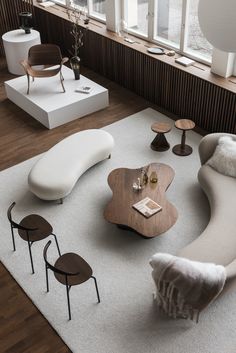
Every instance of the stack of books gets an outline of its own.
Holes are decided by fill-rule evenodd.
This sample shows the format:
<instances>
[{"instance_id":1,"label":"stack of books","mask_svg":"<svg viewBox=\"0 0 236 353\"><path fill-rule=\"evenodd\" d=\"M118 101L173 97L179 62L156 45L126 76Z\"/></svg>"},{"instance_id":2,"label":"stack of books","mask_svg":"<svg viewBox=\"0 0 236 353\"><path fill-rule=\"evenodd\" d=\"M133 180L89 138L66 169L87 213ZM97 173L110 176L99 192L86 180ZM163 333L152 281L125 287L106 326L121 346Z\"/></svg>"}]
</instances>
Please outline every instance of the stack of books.
<instances>
[{"instance_id":1,"label":"stack of books","mask_svg":"<svg viewBox=\"0 0 236 353\"><path fill-rule=\"evenodd\" d=\"M176 59L175 58L175 62L187 67L192 65L195 64L195 61L191 59L187 58L183 56L181 57L180 57Z\"/></svg>"}]
</instances>

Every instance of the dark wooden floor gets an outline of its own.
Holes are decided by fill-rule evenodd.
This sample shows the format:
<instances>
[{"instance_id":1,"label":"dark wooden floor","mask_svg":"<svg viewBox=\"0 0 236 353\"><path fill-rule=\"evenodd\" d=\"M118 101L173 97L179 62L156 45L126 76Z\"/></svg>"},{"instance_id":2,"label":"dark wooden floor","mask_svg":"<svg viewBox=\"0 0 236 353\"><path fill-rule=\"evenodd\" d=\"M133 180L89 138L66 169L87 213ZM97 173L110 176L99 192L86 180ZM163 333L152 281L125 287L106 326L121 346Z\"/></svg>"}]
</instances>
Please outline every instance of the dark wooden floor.
<instances>
[{"instance_id":1,"label":"dark wooden floor","mask_svg":"<svg viewBox=\"0 0 236 353\"><path fill-rule=\"evenodd\" d=\"M145 100L129 91L122 88L116 84L88 70L82 71L86 76L108 88L110 95L110 106L106 109L52 130L48 130L6 98L3 82L8 79L13 78L5 68L0 71L0 170L7 168L38 154L46 150L63 138L75 132L89 128L99 128L121 119L143 109L151 105ZM49 352L56 353L60 353L71 352L67 347L11 276L1 263L0 265L0 353L45 353Z\"/></svg>"}]
</instances>

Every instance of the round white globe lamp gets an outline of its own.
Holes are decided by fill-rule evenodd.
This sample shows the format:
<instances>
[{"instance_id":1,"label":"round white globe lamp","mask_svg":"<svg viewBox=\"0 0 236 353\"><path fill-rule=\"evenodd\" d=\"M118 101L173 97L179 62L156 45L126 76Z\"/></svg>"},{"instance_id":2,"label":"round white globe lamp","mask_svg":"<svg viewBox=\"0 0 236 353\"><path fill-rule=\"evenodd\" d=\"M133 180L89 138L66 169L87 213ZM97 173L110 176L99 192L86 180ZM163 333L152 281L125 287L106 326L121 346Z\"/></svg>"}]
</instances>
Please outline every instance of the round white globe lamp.
<instances>
[{"instance_id":1,"label":"round white globe lamp","mask_svg":"<svg viewBox=\"0 0 236 353\"><path fill-rule=\"evenodd\" d=\"M216 48L226 52L236 52L236 0L199 0L198 14L200 27L207 40Z\"/></svg>"}]
</instances>

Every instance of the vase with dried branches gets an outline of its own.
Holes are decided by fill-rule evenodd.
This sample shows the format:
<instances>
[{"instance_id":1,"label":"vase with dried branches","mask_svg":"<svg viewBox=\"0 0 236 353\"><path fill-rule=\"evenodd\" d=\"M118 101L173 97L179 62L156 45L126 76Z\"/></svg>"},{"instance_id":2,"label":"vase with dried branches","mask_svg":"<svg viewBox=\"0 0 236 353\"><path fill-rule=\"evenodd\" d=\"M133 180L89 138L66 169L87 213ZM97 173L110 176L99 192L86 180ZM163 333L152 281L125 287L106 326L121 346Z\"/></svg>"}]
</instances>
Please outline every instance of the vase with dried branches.
<instances>
[{"instance_id":1,"label":"vase with dried branches","mask_svg":"<svg viewBox=\"0 0 236 353\"><path fill-rule=\"evenodd\" d=\"M73 40L72 50L71 52L72 56L70 60L70 64L73 71L74 72L75 80L79 80L80 78L80 62L79 51L80 49L83 45L83 33L79 26L80 18L81 20L82 12L75 6L77 5L71 5L67 10L67 14L69 19L72 23L72 28L70 32L71 36L72 34Z\"/></svg>"}]
</instances>

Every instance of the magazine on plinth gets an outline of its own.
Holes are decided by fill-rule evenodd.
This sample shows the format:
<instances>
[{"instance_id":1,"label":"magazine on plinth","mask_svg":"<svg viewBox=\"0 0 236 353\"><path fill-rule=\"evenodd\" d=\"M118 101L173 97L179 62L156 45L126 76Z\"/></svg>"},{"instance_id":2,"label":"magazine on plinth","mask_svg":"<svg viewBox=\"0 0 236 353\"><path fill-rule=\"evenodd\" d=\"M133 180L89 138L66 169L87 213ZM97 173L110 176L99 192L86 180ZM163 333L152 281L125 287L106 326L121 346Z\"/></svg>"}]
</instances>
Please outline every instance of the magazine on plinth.
<instances>
[{"instance_id":1,"label":"magazine on plinth","mask_svg":"<svg viewBox=\"0 0 236 353\"><path fill-rule=\"evenodd\" d=\"M147 197L134 204L133 207L135 209L147 218L151 217L153 215L162 210L162 207L157 203L148 197Z\"/></svg>"},{"instance_id":2,"label":"magazine on plinth","mask_svg":"<svg viewBox=\"0 0 236 353\"><path fill-rule=\"evenodd\" d=\"M78 86L75 90L76 92L81 93L89 94L92 90L92 87L87 86L83 85Z\"/></svg>"}]
</instances>

